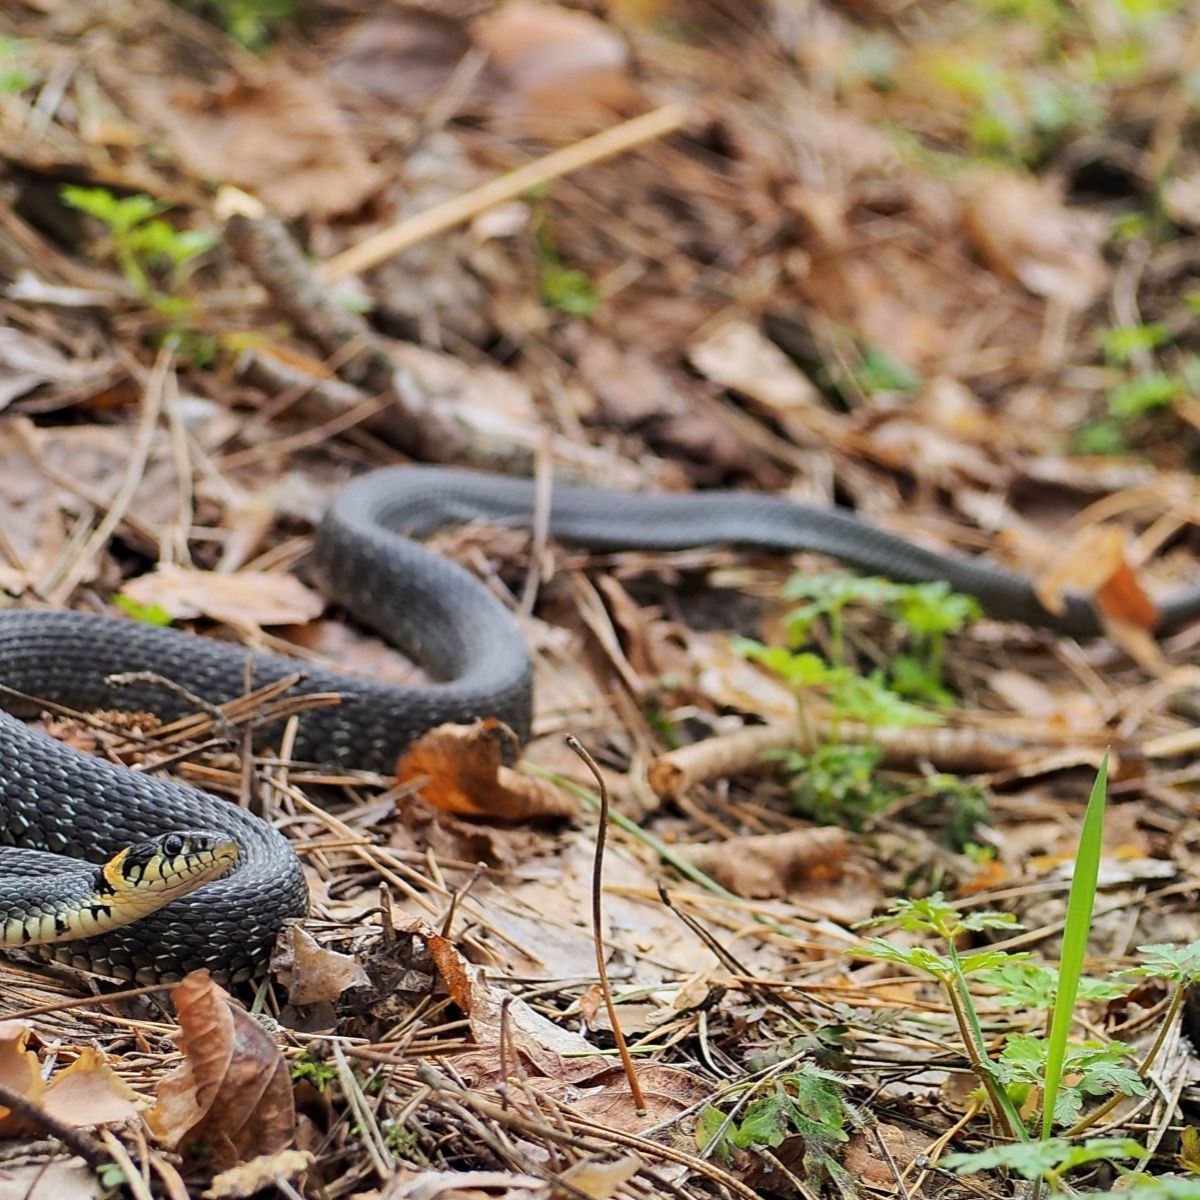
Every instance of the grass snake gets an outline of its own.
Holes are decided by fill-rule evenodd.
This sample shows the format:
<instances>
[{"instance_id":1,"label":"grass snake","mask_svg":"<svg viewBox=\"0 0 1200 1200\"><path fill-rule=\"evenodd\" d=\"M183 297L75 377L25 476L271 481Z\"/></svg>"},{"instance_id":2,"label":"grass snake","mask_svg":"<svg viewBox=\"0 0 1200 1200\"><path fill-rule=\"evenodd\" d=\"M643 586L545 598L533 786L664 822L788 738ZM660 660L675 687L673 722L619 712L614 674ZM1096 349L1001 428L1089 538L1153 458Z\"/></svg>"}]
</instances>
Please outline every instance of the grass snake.
<instances>
[{"instance_id":1,"label":"grass snake","mask_svg":"<svg viewBox=\"0 0 1200 1200\"><path fill-rule=\"evenodd\" d=\"M457 469L406 467L378 470L356 480L333 501L317 533L314 557L328 597L406 652L440 682L403 688L177 631L101 615L12 609L0 611L0 685L84 711L106 708L150 709L169 721L187 714L188 703L173 692L147 683L113 689L107 677L128 672L156 672L214 704L244 693L248 658L256 687L303 670L302 692L342 692L344 703L304 714L294 752L296 759L389 772L402 748L435 724L495 715L527 737L532 709L532 663L518 626L501 601L466 570L411 541L449 523L478 519L529 527L536 502L533 483ZM261 970L284 919L305 913L308 898L301 866L281 832L228 801L76 751L23 724L18 706L0 698L16 715L0 714L0 844L101 863L128 846L182 830L213 830L237 842L240 852L232 872L150 916L96 937L40 947L44 954L106 975L143 981L171 979L205 965L220 979L247 979ZM1068 595L1063 613L1046 611L1028 580L980 559L935 553L841 511L750 493L640 494L555 486L549 516L550 533L565 541L599 550L671 550L718 544L822 553L856 569L902 582L941 580L978 598L990 614L1081 638L1101 633L1100 619L1088 598ZM1200 587L1192 587L1161 604L1158 632L1169 632L1200 615Z\"/></svg>"}]
</instances>

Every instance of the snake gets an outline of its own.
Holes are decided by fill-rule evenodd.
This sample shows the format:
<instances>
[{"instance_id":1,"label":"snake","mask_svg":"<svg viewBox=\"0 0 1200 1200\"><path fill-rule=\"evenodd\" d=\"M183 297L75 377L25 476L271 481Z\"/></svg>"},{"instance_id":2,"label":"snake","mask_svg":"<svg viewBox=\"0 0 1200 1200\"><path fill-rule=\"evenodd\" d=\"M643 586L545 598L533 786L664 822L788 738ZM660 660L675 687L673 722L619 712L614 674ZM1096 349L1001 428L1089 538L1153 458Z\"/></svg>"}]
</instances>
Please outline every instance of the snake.
<instances>
[{"instance_id":1,"label":"snake","mask_svg":"<svg viewBox=\"0 0 1200 1200\"><path fill-rule=\"evenodd\" d=\"M169 722L195 711L189 694L217 706L256 688L303 674L297 694L337 693L341 702L304 712L295 730L293 760L390 774L404 749L434 726L494 717L510 726L522 742L530 735L533 706L531 655L511 609L480 578L420 544L420 539L449 524L479 521L530 529L539 518L554 538L598 552L666 551L727 544L776 553L817 552L859 571L907 583L938 580L976 598L990 615L1081 639L1103 634L1103 618L1090 597L1069 592L1055 612L1042 603L1032 581L982 557L934 551L837 507L801 504L785 497L737 491L642 493L553 485L540 506L535 482L467 469L410 465L373 470L355 479L334 498L316 531L312 560L326 598L414 659L434 680L419 686L400 686L178 630L107 614L11 608L0 611L0 791L0 871L0 948L28 944L43 956L112 978L142 982L170 981L203 966L219 980L236 982L261 974L284 923L307 913L308 895L302 866L286 838L268 822L221 797L69 747L23 720L38 710L27 698L84 712L113 709L152 712ZM97 899L97 879L115 877L114 858L147 841L206 833L237 845L236 860L203 886L121 926L88 927L77 916ZM47 940L25 938L35 900L12 893L42 877L74 913L63 929L41 920ZM1156 634L1170 634L1200 616L1200 586L1192 585L1159 603ZM8 866L31 853L30 867Z\"/></svg>"}]
</instances>

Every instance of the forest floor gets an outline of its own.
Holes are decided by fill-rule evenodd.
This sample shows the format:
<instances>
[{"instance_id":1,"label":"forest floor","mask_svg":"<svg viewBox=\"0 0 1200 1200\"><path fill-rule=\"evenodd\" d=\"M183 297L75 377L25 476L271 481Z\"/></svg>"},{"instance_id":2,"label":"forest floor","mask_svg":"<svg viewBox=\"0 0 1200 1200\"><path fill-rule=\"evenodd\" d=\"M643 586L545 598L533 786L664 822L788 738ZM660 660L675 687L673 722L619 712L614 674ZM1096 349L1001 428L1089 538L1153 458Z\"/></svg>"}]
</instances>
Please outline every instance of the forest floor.
<instances>
[{"instance_id":1,"label":"forest floor","mask_svg":"<svg viewBox=\"0 0 1200 1200\"><path fill-rule=\"evenodd\" d=\"M479 522L430 539L512 608L535 658L535 729L512 770L492 730L437 731L386 776L289 762L286 744L251 753L240 732L271 697L191 726L183 752L149 718L61 714L42 719L56 735L126 764L170 760L179 779L269 811L301 856L313 896L311 917L285 934L267 980L221 989L205 976L137 989L14 956L0 965L0 1100L0 1181L0 1197L284 1195L318 1198L1004 1196L1040 1189L1200 1198L1200 1072L1191 1042L1200 829L1198 623L1156 637L1156 599L1196 583L1200 535L1200 6L1175 0L859 0L605 0L577 5L498 0L382 5L363 0L18 0L0 6L0 604L123 613L410 684L422 670L326 605L308 564L314 526L337 491L368 468L419 461L625 490L743 489L838 506L935 550L981 556L1035 581L1045 606L1082 592L1103 612L1104 636L1080 641L988 615L945 589L862 580L815 554L790 559L733 549L593 554ZM1097 859L1093 912L1067 911L1074 865ZM1087 946L1078 1002L1058 1027L1073 954ZM1102 833L1083 818L1102 768L1109 784ZM600 781L612 808L602 864L596 861ZM614 1012L641 1095L621 1062Z\"/></svg>"}]
</instances>

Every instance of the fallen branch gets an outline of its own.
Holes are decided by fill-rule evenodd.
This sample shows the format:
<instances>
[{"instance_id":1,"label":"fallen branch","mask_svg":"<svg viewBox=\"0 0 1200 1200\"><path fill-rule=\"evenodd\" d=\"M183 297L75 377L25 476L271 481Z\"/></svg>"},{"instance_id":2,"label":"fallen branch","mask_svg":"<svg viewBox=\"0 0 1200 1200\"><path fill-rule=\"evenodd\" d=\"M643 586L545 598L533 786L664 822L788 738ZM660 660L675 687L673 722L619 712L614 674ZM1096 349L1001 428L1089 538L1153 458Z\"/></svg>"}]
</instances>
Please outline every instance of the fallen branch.
<instances>
[{"instance_id":1,"label":"fallen branch","mask_svg":"<svg viewBox=\"0 0 1200 1200\"><path fill-rule=\"evenodd\" d=\"M834 724L810 718L807 731L796 724L778 723L748 727L681 748L660 756L649 769L649 783L661 800L677 797L698 783L762 766L766 753L788 749L806 752L835 735ZM925 761L953 771L996 771L1021 766L1039 753L1039 748L1010 738L971 729L931 727L896 729L841 722L836 725L836 740L855 744L872 741L881 747L885 763L905 766Z\"/></svg>"}]
</instances>

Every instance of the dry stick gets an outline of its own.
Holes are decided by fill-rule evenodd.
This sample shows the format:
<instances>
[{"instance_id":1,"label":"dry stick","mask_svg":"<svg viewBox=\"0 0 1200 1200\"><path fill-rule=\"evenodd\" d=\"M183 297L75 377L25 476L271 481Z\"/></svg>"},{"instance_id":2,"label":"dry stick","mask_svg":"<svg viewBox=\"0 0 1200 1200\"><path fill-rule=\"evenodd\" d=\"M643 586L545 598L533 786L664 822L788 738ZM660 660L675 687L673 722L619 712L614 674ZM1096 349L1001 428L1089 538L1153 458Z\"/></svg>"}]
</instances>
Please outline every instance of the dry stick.
<instances>
[{"instance_id":1,"label":"dry stick","mask_svg":"<svg viewBox=\"0 0 1200 1200\"><path fill-rule=\"evenodd\" d=\"M684 107L671 103L603 131L518 168L386 229L326 261L316 272L323 282L330 283L361 273L420 242L470 220L481 213L563 175L667 135L682 126L689 115Z\"/></svg>"},{"instance_id":2,"label":"dry stick","mask_svg":"<svg viewBox=\"0 0 1200 1200\"><path fill-rule=\"evenodd\" d=\"M73 1008L86 1008L105 1003L170 991L176 984L156 984L121 990L114 992L67 999L54 1003L17 1011L6 1015L5 1020L14 1020L55 1013Z\"/></svg>"},{"instance_id":3,"label":"dry stick","mask_svg":"<svg viewBox=\"0 0 1200 1200\"><path fill-rule=\"evenodd\" d=\"M593 934L599 981L614 1038L626 1074L636 1111L639 1116L645 1114L647 1110L634 1064L621 1029L606 970L602 931L602 883L603 861L609 812L609 797L603 776L591 755L574 735L566 735L566 743L586 765L596 781L599 794L599 815L592 884L592 912Z\"/></svg>"},{"instance_id":4,"label":"dry stick","mask_svg":"<svg viewBox=\"0 0 1200 1200\"><path fill-rule=\"evenodd\" d=\"M675 798L696 784L715 777L724 777L762 764L765 752L793 748L811 751L814 740L827 735L833 723L810 716L808 731L791 722L748 727L663 754L651 766L649 777L650 786L660 798ZM1021 765L1039 752L1039 747L981 731L943 727L912 729L899 729L842 722L837 725L838 737L847 742L872 741L879 745L888 763L910 763L927 759L948 770L1001 770Z\"/></svg>"}]
</instances>

